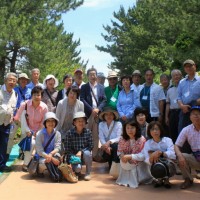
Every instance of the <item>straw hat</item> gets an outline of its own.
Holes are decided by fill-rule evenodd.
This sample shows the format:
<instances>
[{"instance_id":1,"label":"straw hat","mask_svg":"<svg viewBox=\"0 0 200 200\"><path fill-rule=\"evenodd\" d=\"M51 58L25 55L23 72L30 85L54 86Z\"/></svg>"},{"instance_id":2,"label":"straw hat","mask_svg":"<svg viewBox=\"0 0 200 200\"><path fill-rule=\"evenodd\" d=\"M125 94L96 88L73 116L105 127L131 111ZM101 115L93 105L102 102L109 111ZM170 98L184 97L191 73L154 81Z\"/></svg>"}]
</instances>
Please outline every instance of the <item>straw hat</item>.
<instances>
[{"instance_id":1,"label":"straw hat","mask_svg":"<svg viewBox=\"0 0 200 200\"><path fill-rule=\"evenodd\" d=\"M114 115L116 120L120 119L119 118L118 112L114 110L110 107L105 107L101 113L100 112L99 118L103 121L104 121L103 116L106 112L107 113L112 112Z\"/></svg>"}]
</instances>

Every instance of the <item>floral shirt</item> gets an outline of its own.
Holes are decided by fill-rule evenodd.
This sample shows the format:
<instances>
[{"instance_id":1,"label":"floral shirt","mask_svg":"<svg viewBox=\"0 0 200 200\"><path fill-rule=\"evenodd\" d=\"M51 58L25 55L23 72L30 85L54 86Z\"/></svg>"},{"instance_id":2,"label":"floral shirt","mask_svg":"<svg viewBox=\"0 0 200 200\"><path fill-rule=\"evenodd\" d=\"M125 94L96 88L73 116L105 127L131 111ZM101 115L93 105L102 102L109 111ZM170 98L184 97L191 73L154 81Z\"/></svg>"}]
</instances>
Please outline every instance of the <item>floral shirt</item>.
<instances>
[{"instance_id":1,"label":"floral shirt","mask_svg":"<svg viewBox=\"0 0 200 200\"><path fill-rule=\"evenodd\" d=\"M137 154L141 152L143 148L146 141L146 139L142 136L136 140L132 140L130 139L126 140L122 138L120 140L118 144L118 155L123 154ZM138 162L138 161L133 160L131 161L130 162L130 163L135 164L139 163Z\"/></svg>"}]
</instances>

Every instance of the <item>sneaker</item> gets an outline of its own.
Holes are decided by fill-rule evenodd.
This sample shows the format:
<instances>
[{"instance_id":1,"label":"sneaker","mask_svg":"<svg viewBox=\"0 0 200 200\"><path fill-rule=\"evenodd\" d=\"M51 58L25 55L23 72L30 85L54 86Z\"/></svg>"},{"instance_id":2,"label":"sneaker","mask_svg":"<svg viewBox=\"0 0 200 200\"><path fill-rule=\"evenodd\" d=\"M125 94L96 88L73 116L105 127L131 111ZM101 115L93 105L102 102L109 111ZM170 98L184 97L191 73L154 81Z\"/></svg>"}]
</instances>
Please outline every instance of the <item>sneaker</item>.
<instances>
[{"instance_id":1,"label":"sneaker","mask_svg":"<svg viewBox=\"0 0 200 200\"><path fill-rule=\"evenodd\" d=\"M85 182L86 181L90 181L91 179L91 178L90 174L86 174L84 177Z\"/></svg>"}]
</instances>

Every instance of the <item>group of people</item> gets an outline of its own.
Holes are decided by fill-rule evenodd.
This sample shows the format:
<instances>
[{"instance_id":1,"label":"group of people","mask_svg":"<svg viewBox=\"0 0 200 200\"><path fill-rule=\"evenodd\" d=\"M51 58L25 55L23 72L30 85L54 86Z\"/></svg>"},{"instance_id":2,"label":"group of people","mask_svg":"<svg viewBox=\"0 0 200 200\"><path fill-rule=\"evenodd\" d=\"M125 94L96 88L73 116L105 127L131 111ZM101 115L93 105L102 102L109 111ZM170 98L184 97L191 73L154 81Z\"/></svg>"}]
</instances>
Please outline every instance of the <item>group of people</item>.
<instances>
[{"instance_id":1,"label":"group of people","mask_svg":"<svg viewBox=\"0 0 200 200\"><path fill-rule=\"evenodd\" d=\"M143 77L139 70L135 70L131 76L125 75L119 79L118 75L114 70L107 73L108 86L104 87L105 76L94 68L87 69L88 83L83 83L83 70L77 69L74 73L74 77L68 74L63 77L64 88L59 91L55 90L59 84L57 78L52 75L47 75L42 84L39 80L40 71L36 68L31 71L31 83L26 73L19 74L9 73L5 76L5 84L1 87L0 96L0 171L10 171L6 164L13 145L13 141L17 128L21 127L22 138L31 137L31 150L19 153L24 153L24 163L22 167L22 171L28 171L28 165L34 153L40 156L38 175L42 177L46 167L45 163L53 162L57 166L64 161L71 165L77 176L81 175L82 164L86 165L85 180L91 180L92 161L97 161L99 150L103 150L103 159L108 162L110 171L114 166L119 166L119 173L115 183L135 188L141 183L154 183L155 188L163 185L167 188L172 187L169 178L175 174L174 168L177 162L185 181L181 185L182 190L189 187L194 183L190 168L197 170L197 179L200 168L200 95L200 81L194 61L187 60L182 64L186 75L184 79L179 69L172 70L171 78L165 74L160 75L160 86L154 82L154 72L151 68L146 70ZM72 162L78 155L81 162ZM167 169L167 174L163 170L163 164ZM144 77L145 83L139 84Z\"/></svg>"}]
</instances>

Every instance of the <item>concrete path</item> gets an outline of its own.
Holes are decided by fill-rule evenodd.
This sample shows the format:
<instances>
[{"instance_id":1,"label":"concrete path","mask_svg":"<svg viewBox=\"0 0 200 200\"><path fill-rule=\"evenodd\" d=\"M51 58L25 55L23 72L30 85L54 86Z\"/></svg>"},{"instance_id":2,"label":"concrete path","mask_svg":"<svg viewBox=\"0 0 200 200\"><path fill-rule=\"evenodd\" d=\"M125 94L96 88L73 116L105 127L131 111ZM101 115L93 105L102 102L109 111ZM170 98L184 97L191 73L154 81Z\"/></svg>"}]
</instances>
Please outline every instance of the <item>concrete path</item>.
<instances>
[{"instance_id":1,"label":"concrete path","mask_svg":"<svg viewBox=\"0 0 200 200\"><path fill-rule=\"evenodd\" d=\"M52 183L47 175L45 178L37 178L33 179L30 175L26 173L21 171L21 161L18 161L13 165L14 171L8 174L4 174L0 176L5 178L0 185L0 199L3 200L87 200L126 200L152 200L150 199L157 200L179 200L177 199L186 200L195 200L200 199L200 181L196 180L192 188L185 190L180 190L179 187L182 181L180 176L176 176L172 178L171 182L173 185L171 189L161 188L155 188L151 185L142 185L137 189L133 189L121 186L116 185L114 180L109 176L108 172L108 168L106 164L94 163L93 164L92 181L87 181L81 180L75 184L71 184L64 181L60 183Z\"/></svg>"}]
</instances>

